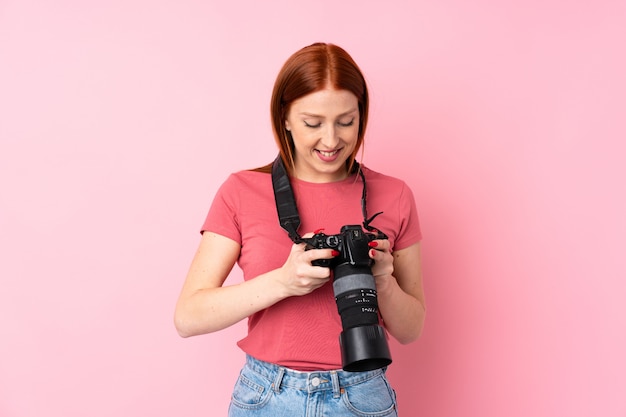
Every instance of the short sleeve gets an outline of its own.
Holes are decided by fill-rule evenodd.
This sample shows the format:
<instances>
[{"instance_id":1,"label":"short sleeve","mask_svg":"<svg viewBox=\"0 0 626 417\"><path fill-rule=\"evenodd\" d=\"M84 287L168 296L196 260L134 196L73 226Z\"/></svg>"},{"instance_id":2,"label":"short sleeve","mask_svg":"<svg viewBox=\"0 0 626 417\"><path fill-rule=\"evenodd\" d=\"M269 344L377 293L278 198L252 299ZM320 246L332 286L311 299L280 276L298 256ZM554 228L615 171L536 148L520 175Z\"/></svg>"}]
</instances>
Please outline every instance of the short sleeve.
<instances>
[{"instance_id":1,"label":"short sleeve","mask_svg":"<svg viewBox=\"0 0 626 417\"><path fill-rule=\"evenodd\" d=\"M236 177L232 175L220 186L215 196L203 225L201 232L209 231L229 238L241 244L242 242L240 223L238 217L240 201L237 191Z\"/></svg>"},{"instance_id":2,"label":"short sleeve","mask_svg":"<svg viewBox=\"0 0 626 417\"><path fill-rule=\"evenodd\" d=\"M394 250L400 250L408 247L418 242L422 239L422 235L419 220L418 213L415 201L414 196L410 188L404 183L398 201L398 209L400 229L394 244Z\"/></svg>"}]
</instances>

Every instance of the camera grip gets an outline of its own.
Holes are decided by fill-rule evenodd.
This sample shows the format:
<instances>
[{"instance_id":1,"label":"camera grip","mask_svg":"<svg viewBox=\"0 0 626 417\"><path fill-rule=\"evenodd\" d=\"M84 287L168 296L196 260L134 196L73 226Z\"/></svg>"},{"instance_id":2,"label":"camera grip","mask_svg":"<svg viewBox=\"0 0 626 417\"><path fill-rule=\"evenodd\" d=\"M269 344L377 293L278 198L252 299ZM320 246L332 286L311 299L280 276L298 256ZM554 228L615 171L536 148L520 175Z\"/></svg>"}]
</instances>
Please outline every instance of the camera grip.
<instances>
[{"instance_id":1,"label":"camera grip","mask_svg":"<svg viewBox=\"0 0 626 417\"><path fill-rule=\"evenodd\" d=\"M317 260L313 260L311 263L313 266L330 267L332 259L315 259Z\"/></svg>"}]
</instances>

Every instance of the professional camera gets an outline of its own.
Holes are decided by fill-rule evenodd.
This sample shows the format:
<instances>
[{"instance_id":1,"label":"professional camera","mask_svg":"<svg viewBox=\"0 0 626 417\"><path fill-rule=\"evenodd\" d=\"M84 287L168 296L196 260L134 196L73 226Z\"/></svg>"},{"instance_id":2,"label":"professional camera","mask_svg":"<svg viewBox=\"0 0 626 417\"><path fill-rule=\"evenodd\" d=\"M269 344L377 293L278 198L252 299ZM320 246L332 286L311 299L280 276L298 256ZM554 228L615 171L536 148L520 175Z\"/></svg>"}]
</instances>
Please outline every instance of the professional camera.
<instances>
[{"instance_id":1,"label":"professional camera","mask_svg":"<svg viewBox=\"0 0 626 417\"><path fill-rule=\"evenodd\" d=\"M376 234L365 232L360 225L344 225L339 234L334 235L316 234L310 238L301 239L307 243L306 250L331 248L338 251L339 255L331 259L321 259L313 261L313 265L331 268L334 273L333 290L343 329L340 336L340 343L343 369L347 371L366 371L380 368L391 364L391 357L384 329L379 324L376 284L371 269L373 261L369 256L369 242L378 239L387 239L386 235L378 230Z\"/></svg>"}]
</instances>

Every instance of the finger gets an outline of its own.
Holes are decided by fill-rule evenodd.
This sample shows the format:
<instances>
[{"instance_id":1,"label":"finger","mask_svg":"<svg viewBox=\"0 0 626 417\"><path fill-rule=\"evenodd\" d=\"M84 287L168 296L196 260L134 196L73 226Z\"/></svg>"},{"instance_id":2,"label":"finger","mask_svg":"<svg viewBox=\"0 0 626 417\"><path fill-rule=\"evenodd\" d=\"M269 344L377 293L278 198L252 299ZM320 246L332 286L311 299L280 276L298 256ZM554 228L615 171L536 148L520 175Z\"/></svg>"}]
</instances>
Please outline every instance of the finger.
<instances>
[{"instance_id":1,"label":"finger","mask_svg":"<svg viewBox=\"0 0 626 417\"><path fill-rule=\"evenodd\" d=\"M369 257L374 260L376 264L387 263L391 263L393 262L393 258L390 252L386 252L381 250L375 249L370 249L368 252Z\"/></svg>"},{"instance_id":2,"label":"finger","mask_svg":"<svg viewBox=\"0 0 626 417\"><path fill-rule=\"evenodd\" d=\"M292 246L291 251L292 254L304 253L306 245L303 243L295 244L295 242Z\"/></svg>"},{"instance_id":3,"label":"finger","mask_svg":"<svg viewBox=\"0 0 626 417\"><path fill-rule=\"evenodd\" d=\"M374 240L368 243L368 246L375 249L379 251L390 251L390 243L388 240L384 239L377 239L379 240Z\"/></svg>"},{"instance_id":4,"label":"finger","mask_svg":"<svg viewBox=\"0 0 626 417\"><path fill-rule=\"evenodd\" d=\"M308 251L311 260L324 259L330 259L339 255L341 253L335 249L331 249L327 248L329 249L313 249Z\"/></svg>"}]
</instances>

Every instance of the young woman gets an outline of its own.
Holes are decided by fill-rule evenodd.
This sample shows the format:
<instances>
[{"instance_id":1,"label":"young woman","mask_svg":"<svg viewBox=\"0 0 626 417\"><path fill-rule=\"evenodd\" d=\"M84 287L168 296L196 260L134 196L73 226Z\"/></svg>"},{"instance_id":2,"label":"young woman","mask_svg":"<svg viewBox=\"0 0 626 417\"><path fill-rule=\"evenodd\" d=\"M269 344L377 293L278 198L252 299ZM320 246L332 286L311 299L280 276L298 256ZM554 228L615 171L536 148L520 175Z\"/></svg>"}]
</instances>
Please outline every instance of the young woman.
<instances>
[{"instance_id":1,"label":"young woman","mask_svg":"<svg viewBox=\"0 0 626 417\"><path fill-rule=\"evenodd\" d=\"M318 261L346 255L334 247L310 248L304 243L294 243L279 223L271 172L273 163L261 168L232 174L218 191L202 228L201 242L193 260L176 307L175 326L182 337L215 332L248 317L248 335L237 344L248 356L234 390L229 411L229 416L396 416L397 410L395 394L385 376L385 368L353 372L343 371L339 336L343 329L333 291L333 267L319 266ZM281 162L285 168L301 220L299 230L306 238L321 230L328 235L339 234L342 226L362 224L364 215L361 204L365 185L367 212L380 214L371 219L371 227L384 232L387 238L370 240L366 253L373 261L371 268L377 294L379 322L389 334L405 345L419 337L424 322L425 308L420 262L420 229L413 195L403 181L376 172L356 163L355 158L363 145L368 116L368 91L362 72L347 52L335 45L318 43L301 49L287 60L277 77L271 103L272 124ZM245 282L234 285L223 284L236 262L242 270Z\"/></svg>"}]
</instances>

